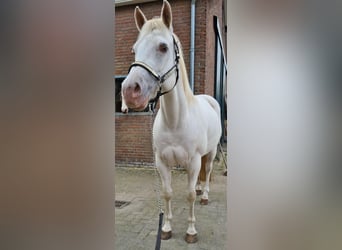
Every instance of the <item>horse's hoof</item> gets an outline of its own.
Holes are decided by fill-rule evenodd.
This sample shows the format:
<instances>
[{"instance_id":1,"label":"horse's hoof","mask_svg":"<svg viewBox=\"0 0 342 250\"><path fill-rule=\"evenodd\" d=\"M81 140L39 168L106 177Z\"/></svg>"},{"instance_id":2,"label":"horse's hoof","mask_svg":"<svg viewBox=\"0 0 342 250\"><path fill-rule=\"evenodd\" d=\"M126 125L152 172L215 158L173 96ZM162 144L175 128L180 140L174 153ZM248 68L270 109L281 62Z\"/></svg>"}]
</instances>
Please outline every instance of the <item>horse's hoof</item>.
<instances>
[{"instance_id":1,"label":"horse's hoof","mask_svg":"<svg viewBox=\"0 0 342 250\"><path fill-rule=\"evenodd\" d=\"M171 238L172 236L172 231L166 232L162 231L161 234L161 239L163 240L167 240Z\"/></svg>"},{"instance_id":2,"label":"horse's hoof","mask_svg":"<svg viewBox=\"0 0 342 250\"><path fill-rule=\"evenodd\" d=\"M200 204L203 205L208 205L208 199L203 199L203 198L200 200Z\"/></svg>"},{"instance_id":3,"label":"horse's hoof","mask_svg":"<svg viewBox=\"0 0 342 250\"><path fill-rule=\"evenodd\" d=\"M202 195L203 194L202 190L196 190L196 195L199 196L197 195Z\"/></svg>"},{"instance_id":4,"label":"horse's hoof","mask_svg":"<svg viewBox=\"0 0 342 250\"><path fill-rule=\"evenodd\" d=\"M185 241L188 243L196 243L198 241L197 234L191 235L187 233L185 237Z\"/></svg>"}]
</instances>

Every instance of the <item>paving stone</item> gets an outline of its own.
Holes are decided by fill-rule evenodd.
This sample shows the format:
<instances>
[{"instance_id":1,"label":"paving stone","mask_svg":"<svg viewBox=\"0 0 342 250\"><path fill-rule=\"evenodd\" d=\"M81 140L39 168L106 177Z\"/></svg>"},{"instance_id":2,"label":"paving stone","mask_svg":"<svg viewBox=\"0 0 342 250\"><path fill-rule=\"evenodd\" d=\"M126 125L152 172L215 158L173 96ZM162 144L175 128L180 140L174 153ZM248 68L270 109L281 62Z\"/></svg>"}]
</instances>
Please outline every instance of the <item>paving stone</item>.
<instances>
[{"instance_id":1,"label":"paving stone","mask_svg":"<svg viewBox=\"0 0 342 250\"><path fill-rule=\"evenodd\" d=\"M115 182L116 198L118 200L130 201L132 203L121 209L115 209L116 232L115 245L115 249L123 250L132 249L154 249L156 239L159 215L154 183L155 181L154 170L141 168L116 168ZM194 244L187 244L184 239L187 227L187 220L189 212L189 207L186 197L187 176L185 171L177 170L173 171L172 176L172 186L173 190L172 207L173 216L172 225L173 236L170 240L162 241L161 249L179 250L186 249L213 249L224 250L226 242L226 177L222 175L223 169L219 166L214 166L214 179L210 185L209 204L206 206L199 204L200 196L196 198L195 206L196 226L198 233L198 242Z\"/></svg>"}]
</instances>

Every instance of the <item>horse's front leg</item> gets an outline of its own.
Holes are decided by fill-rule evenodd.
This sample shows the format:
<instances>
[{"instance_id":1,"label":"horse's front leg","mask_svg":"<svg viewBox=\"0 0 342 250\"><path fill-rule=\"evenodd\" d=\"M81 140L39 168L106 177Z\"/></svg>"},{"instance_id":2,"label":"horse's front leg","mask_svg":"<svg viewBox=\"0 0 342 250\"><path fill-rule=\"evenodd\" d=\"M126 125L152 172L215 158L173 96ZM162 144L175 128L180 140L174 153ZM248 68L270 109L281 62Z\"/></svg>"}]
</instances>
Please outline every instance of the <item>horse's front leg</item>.
<instances>
[{"instance_id":1,"label":"horse's front leg","mask_svg":"<svg viewBox=\"0 0 342 250\"><path fill-rule=\"evenodd\" d=\"M200 170L201 164L201 157L200 155L196 155L192 160L187 169L188 175L188 194L187 199L189 203L189 210L188 227L185 239L188 243L193 243L197 242L197 232L195 228L195 220L196 222L194 211L194 207L196 196L195 185L196 187L197 178Z\"/></svg>"},{"instance_id":2,"label":"horse's front leg","mask_svg":"<svg viewBox=\"0 0 342 250\"><path fill-rule=\"evenodd\" d=\"M163 194L165 201L165 205L164 224L162 228L162 230L161 239L166 240L170 239L172 236L172 232L171 223L172 219L171 202L172 195L171 178L171 169L162 162L158 156L156 156L156 164L158 168L161 177L162 183Z\"/></svg>"}]
</instances>

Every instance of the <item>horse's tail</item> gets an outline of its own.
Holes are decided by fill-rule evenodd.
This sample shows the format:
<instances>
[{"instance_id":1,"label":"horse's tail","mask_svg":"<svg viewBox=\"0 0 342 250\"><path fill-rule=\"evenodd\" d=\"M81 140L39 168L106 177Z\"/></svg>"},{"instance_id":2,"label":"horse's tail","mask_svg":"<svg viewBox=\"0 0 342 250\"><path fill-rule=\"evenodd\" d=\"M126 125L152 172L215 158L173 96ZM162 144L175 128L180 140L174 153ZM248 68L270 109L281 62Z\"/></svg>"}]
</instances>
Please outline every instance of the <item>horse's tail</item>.
<instances>
[{"instance_id":1,"label":"horse's tail","mask_svg":"<svg viewBox=\"0 0 342 250\"><path fill-rule=\"evenodd\" d=\"M201 167L199 175L199 180L204 182L205 180L206 182L206 164L208 159L208 155L204 155L203 157L202 155L201 162ZM211 180L211 175L210 177L210 182Z\"/></svg>"}]
</instances>

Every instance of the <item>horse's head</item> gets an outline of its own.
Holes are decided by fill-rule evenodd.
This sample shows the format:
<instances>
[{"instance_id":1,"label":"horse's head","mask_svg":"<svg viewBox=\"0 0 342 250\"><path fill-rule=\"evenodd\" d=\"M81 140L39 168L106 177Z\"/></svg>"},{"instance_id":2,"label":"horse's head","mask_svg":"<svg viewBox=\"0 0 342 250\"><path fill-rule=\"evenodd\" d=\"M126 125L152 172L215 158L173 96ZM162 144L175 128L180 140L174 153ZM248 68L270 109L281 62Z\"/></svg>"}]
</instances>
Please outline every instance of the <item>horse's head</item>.
<instances>
[{"instance_id":1,"label":"horse's head","mask_svg":"<svg viewBox=\"0 0 342 250\"><path fill-rule=\"evenodd\" d=\"M171 90L176 80L175 68L178 72L178 46L173 36L172 25L172 14L170 4L165 0L164 1L161 12L161 17L147 20L140 8L136 7L134 14L136 26L139 31L139 35L137 40L133 47L133 51L135 54L135 63L133 63L126 78L122 84L122 94L128 107L137 110L142 110L147 107L149 100L154 99L157 95L158 91L162 91Z\"/></svg>"}]
</instances>

